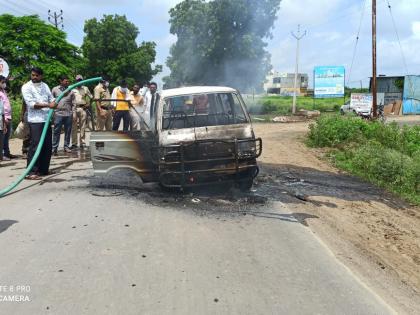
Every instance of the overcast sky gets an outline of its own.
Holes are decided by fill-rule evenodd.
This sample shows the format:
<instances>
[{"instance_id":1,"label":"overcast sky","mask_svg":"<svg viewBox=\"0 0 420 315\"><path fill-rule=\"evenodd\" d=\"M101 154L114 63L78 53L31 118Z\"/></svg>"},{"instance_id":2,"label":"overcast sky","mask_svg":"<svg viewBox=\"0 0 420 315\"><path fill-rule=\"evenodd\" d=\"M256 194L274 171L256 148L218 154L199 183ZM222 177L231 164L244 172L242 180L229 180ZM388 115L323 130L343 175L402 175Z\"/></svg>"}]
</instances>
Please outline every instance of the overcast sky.
<instances>
[{"instance_id":1,"label":"overcast sky","mask_svg":"<svg viewBox=\"0 0 420 315\"><path fill-rule=\"evenodd\" d=\"M366 86L371 72L371 0L283 0L268 48L272 56L273 69L282 72L294 72L296 41L291 35L291 31L296 31L297 25L301 23L301 29L308 32L301 42L300 71L312 75L314 65L345 65L348 80L352 86L360 86L359 80L363 80L363 85ZM125 14L130 21L137 25L140 31L138 41L155 41L157 45L157 63L164 65L171 45L177 39L169 33L168 10L180 1L176 0L74 0L70 1L60 0L14 0L1 3L0 13L9 13L17 15L37 14L47 21L47 10L55 11L64 10L64 29L68 35L69 42L80 46L83 40L83 25L85 20L94 17L101 18L103 14ZM396 36L388 6L388 0L378 0L378 74L394 75L407 74L402 55L405 57L409 74L420 74L420 0L389 0L392 10L403 51L402 53ZM354 65L350 74L351 63L362 12L364 12ZM165 66L164 72L169 73Z\"/></svg>"}]
</instances>

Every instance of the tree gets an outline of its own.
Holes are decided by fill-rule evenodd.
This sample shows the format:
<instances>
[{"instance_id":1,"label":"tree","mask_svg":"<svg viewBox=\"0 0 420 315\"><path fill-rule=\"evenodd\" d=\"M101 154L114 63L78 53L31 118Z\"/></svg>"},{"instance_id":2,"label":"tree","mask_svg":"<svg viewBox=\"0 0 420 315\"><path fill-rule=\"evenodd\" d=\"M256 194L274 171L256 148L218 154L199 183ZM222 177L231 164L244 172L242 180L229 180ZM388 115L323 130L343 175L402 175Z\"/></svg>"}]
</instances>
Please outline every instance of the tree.
<instances>
[{"instance_id":1,"label":"tree","mask_svg":"<svg viewBox=\"0 0 420 315\"><path fill-rule=\"evenodd\" d=\"M215 0L211 1L197 0L184 0L169 11L170 15L170 32L177 36L177 41L171 48L167 64L171 71L170 76L164 78L165 84L172 87L176 86L196 84L217 85L226 85L245 90L261 85L267 72L271 69L269 53L265 49L267 45L264 40L272 37L271 33L280 4L280 0Z\"/></svg>"},{"instance_id":2,"label":"tree","mask_svg":"<svg viewBox=\"0 0 420 315\"><path fill-rule=\"evenodd\" d=\"M18 17L8 14L0 15L0 55L7 60L11 70L10 76L15 79L11 81L11 90L15 93L19 91L22 84L29 79L30 69L35 66L44 69L44 79L50 86L54 86L58 84L58 77L63 74L73 77L83 66L83 59L80 54L80 50L75 46L66 41L66 34L52 26L45 23L36 16L28 16Z\"/></svg>"},{"instance_id":3,"label":"tree","mask_svg":"<svg viewBox=\"0 0 420 315\"><path fill-rule=\"evenodd\" d=\"M86 72L90 75L104 75L110 78L114 82L118 82L124 78L131 84L135 82L143 82L148 81L161 70L161 66L157 65L153 67L151 66L155 61L156 53L155 49L156 45L154 42L143 42L139 46L136 41L139 31L135 25L127 20L125 16L113 15L106 15L99 21L95 18L86 21L84 28L86 35L84 38L82 48L84 56L87 58L87 65Z\"/></svg>"}]
</instances>

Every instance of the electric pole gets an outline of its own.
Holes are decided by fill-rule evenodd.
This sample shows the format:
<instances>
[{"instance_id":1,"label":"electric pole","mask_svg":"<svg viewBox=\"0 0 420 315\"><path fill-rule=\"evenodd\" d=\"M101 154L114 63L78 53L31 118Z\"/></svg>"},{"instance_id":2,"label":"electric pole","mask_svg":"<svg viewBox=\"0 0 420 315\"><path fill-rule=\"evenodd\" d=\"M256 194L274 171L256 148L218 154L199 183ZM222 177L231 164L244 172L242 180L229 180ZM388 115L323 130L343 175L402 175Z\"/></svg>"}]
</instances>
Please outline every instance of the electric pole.
<instances>
[{"instance_id":1,"label":"electric pole","mask_svg":"<svg viewBox=\"0 0 420 315\"><path fill-rule=\"evenodd\" d=\"M296 34L293 32L291 32L292 36L297 40L296 59L295 71L294 84L293 104L292 107L292 114L295 114L296 112L296 104L297 84L298 71L299 57L299 44L301 39L306 35L306 31L303 32L303 34L301 34L300 29L300 25L299 23L297 34Z\"/></svg>"},{"instance_id":2,"label":"electric pole","mask_svg":"<svg viewBox=\"0 0 420 315\"><path fill-rule=\"evenodd\" d=\"M373 118L376 119L377 115L377 85L376 74L377 70L376 57L376 0L372 0L372 69L372 87L371 85L372 91L372 104Z\"/></svg>"},{"instance_id":3,"label":"electric pole","mask_svg":"<svg viewBox=\"0 0 420 315\"><path fill-rule=\"evenodd\" d=\"M55 11L52 15L51 12L51 10L48 10L48 21L56 27L58 29L60 25L62 30L63 28L64 30L63 17L63 10L60 10L60 14L57 14Z\"/></svg>"}]
</instances>

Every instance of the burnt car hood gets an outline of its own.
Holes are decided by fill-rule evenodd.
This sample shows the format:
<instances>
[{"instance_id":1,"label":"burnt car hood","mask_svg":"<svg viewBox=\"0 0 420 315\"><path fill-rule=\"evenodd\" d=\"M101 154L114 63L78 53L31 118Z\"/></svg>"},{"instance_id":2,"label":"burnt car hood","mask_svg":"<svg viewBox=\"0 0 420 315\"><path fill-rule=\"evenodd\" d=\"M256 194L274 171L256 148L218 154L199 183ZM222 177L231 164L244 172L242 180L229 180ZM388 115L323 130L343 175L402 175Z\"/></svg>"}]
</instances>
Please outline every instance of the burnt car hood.
<instances>
[{"instance_id":1,"label":"burnt car hood","mask_svg":"<svg viewBox=\"0 0 420 315\"><path fill-rule=\"evenodd\" d=\"M212 140L216 139L218 140L241 139L249 139L254 138L254 133L252 128L252 124L246 124L226 125L214 126L191 128L187 128L172 130L166 130L161 132L159 139L159 145L164 146L188 142L193 142L199 140Z\"/></svg>"}]
</instances>

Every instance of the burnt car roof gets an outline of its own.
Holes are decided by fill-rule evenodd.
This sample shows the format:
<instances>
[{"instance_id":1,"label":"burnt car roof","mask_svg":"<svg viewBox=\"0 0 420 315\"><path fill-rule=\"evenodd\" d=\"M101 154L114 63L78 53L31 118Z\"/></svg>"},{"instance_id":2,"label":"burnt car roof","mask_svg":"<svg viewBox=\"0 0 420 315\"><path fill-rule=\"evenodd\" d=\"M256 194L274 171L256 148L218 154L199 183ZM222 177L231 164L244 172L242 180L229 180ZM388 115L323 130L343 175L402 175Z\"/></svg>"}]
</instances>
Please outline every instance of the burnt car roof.
<instances>
[{"instance_id":1,"label":"burnt car roof","mask_svg":"<svg viewBox=\"0 0 420 315\"><path fill-rule=\"evenodd\" d=\"M209 93L229 93L236 92L236 90L232 88L228 87L218 86L192 86L190 87L186 87L178 88L163 90L161 93L161 97L166 98L166 97L170 97L184 95L198 94Z\"/></svg>"}]
</instances>

